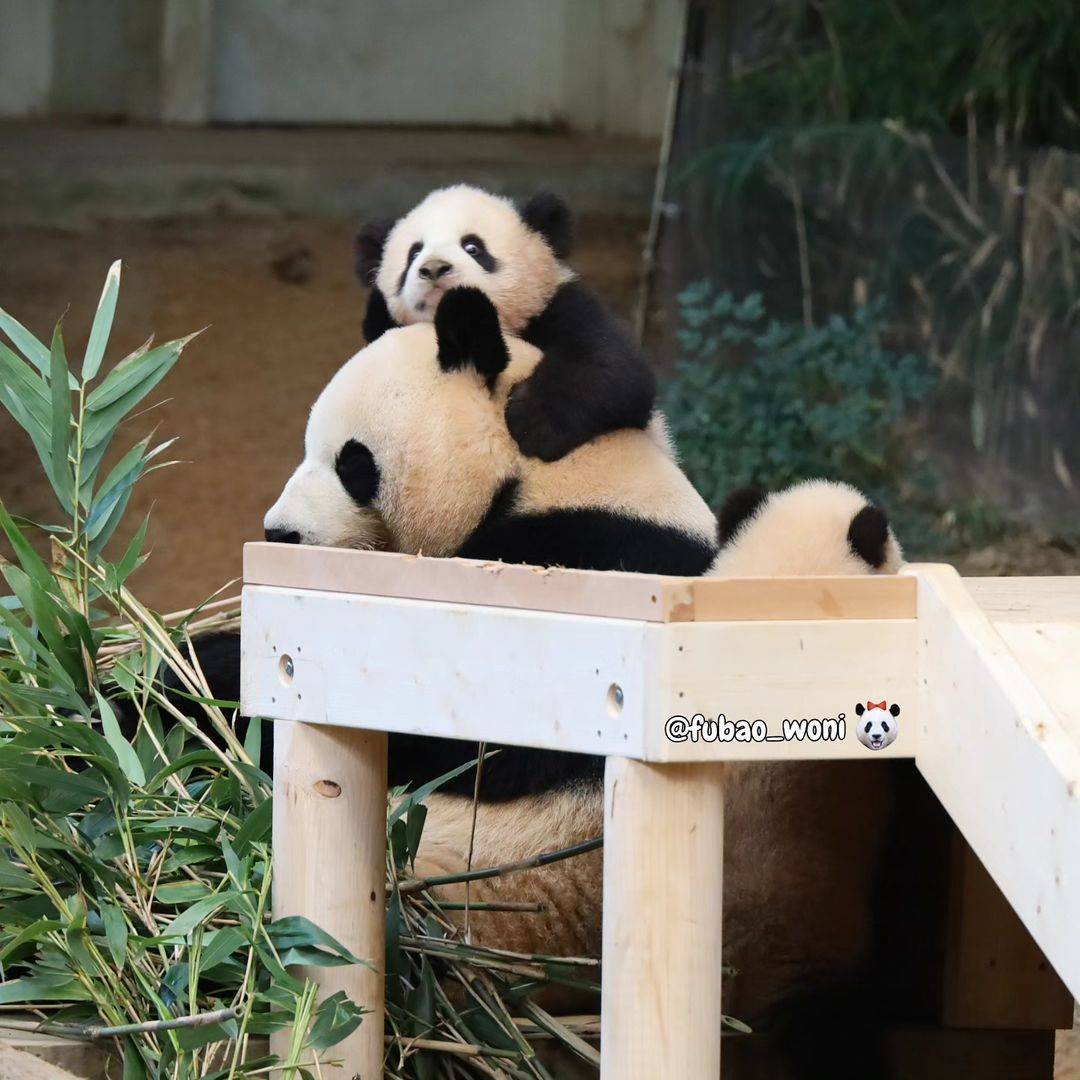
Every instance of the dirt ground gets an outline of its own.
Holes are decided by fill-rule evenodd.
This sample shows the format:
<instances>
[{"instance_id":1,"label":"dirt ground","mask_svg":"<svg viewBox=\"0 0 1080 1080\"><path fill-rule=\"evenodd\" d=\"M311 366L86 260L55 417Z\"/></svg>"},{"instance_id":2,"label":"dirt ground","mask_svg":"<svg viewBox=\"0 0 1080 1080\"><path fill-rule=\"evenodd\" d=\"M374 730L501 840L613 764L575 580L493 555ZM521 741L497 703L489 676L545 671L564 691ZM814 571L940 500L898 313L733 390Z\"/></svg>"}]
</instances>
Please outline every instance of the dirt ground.
<instances>
[{"instance_id":1,"label":"dirt ground","mask_svg":"<svg viewBox=\"0 0 1080 1080\"><path fill-rule=\"evenodd\" d=\"M127 518L132 529L151 508L152 557L133 583L144 600L159 610L170 611L195 604L239 574L242 542L262 537L262 518L300 457L308 408L335 369L360 347L363 294L354 275L352 249L355 221L318 219L233 220L220 218L151 223L111 223L80 234L26 229L0 231L0 304L47 342L53 324L70 303L64 321L68 356L80 356L107 267L115 257L125 259L120 298L109 359L120 359L154 332L160 342L206 326L150 400L166 403L129 423L125 447L157 425L159 437L181 436L172 453L185 461L149 476L138 488ZM588 219L581 223L577 267L620 312L629 313L635 300L642 224ZM59 513L29 441L4 412L0 411L0 498L13 511L37 521L54 521Z\"/></svg>"}]
</instances>

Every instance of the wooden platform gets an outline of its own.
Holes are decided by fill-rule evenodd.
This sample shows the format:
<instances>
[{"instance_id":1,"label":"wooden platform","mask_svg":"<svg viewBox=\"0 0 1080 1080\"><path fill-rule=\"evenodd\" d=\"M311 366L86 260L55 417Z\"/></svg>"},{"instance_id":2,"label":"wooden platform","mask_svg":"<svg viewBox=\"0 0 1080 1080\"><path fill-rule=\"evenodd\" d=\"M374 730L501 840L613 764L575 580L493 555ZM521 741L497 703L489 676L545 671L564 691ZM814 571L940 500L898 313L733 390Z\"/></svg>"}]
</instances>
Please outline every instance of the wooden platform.
<instances>
[{"instance_id":1,"label":"wooden platform","mask_svg":"<svg viewBox=\"0 0 1080 1080\"><path fill-rule=\"evenodd\" d=\"M915 565L899 577L710 580L558 570L253 543L245 551L242 706L247 713L300 722L279 733L275 801L276 913L308 915L362 956L382 953L383 805L362 791L385 774L385 731L399 731L590 752L608 757L605 805L603 1075L627 1080L665 1075L715 1080L719 1071L720 946L723 761L912 757L985 868L1074 995L1080 987L1080 578L961 580L949 566ZM899 705L897 739L877 752L857 740L856 705ZM370 1077L382 1053L378 1013L344 1045L348 1065ZM338 968L329 977L367 1005L381 1007L381 993L368 974ZM357 882L370 880L372 903L356 904Z\"/></svg>"}]
</instances>

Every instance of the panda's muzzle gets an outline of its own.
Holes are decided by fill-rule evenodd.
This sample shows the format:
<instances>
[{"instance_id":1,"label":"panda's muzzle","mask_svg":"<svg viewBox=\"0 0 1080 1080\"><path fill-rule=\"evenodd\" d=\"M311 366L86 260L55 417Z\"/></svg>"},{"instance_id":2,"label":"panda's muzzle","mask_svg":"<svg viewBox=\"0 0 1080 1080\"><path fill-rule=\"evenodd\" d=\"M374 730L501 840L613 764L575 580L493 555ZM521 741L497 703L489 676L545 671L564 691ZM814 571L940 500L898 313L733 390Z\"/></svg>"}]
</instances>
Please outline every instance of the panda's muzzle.
<instances>
[{"instance_id":1,"label":"panda's muzzle","mask_svg":"<svg viewBox=\"0 0 1080 1080\"><path fill-rule=\"evenodd\" d=\"M267 542L290 544L299 544L301 541L301 535L298 531L286 528L274 527L264 529L264 535Z\"/></svg>"},{"instance_id":2,"label":"panda's muzzle","mask_svg":"<svg viewBox=\"0 0 1080 1080\"><path fill-rule=\"evenodd\" d=\"M418 276L426 281L437 282L455 269L452 264L439 257L431 257L418 268Z\"/></svg>"}]
</instances>

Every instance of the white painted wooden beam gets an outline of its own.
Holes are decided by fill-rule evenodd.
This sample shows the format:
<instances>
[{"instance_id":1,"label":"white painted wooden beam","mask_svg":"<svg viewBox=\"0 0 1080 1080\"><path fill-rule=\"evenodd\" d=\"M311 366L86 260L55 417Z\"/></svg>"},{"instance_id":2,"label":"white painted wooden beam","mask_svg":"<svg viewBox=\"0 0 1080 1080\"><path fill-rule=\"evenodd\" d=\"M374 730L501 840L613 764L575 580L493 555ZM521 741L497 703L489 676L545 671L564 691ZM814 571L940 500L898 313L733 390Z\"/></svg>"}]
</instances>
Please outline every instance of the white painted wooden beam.
<instances>
[{"instance_id":1,"label":"white painted wooden beam","mask_svg":"<svg viewBox=\"0 0 1080 1080\"><path fill-rule=\"evenodd\" d=\"M855 705L870 700L900 704L899 737L877 757L915 755L915 619L673 622L659 624L640 620L247 585L244 594L242 707L245 713L275 718L533 746L655 761L868 758L874 754L857 740ZM694 727L695 714L710 722ZM282 676L287 657L292 674Z\"/></svg>"},{"instance_id":2,"label":"white painted wooden beam","mask_svg":"<svg viewBox=\"0 0 1080 1080\"><path fill-rule=\"evenodd\" d=\"M916 757L918 767L979 858L1072 993L1080 997L1080 744L951 567L916 566L909 571L919 582L919 726ZM1074 697L1080 690L1080 655L1057 672L1060 694L1067 679Z\"/></svg>"},{"instance_id":3,"label":"white painted wooden beam","mask_svg":"<svg viewBox=\"0 0 1080 1080\"><path fill-rule=\"evenodd\" d=\"M273 911L275 919L303 915L338 940L364 963L325 968L299 966L293 974L318 981L321 999L341 990L357 1005L368 1011L357 1029L333 1048L331 1056L342 1061L341 1077L380 1078L384 1052L384 1010L387 739L382 732L282 722L275 730L275 780L273 814ZM285 1028L271 1036L271 1050L286 1058L292 1032Z\"/></svg>"},{"instance_id":4,"label":"white painted wooden beam","mask_svg":"<svg viewBox=\"0 0 1080 1080\"><path fill-rule=\"evenodd\" d=\"M655 1080L664 1076L684 1080L716 1080L720 1076L723 837L723 764L653 765L612 756L605 769L605 821L602 1006L601 1011L601 1076L618 1080Z\"/></svg>"}]
</instances>

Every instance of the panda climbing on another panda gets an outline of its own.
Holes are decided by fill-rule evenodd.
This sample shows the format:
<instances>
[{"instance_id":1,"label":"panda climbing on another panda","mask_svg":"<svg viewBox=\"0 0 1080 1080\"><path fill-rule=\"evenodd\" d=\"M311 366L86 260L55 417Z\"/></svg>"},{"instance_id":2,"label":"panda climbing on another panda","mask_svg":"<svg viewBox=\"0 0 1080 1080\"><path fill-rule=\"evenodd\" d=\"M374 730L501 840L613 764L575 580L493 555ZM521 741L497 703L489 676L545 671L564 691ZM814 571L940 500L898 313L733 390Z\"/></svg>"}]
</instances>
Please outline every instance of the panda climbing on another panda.
<instances>
[{"instance_id":1,"label":"panda climbing on another panda","mask_svg":"<svg viewBox=\"0 0 1080 1080\"><path fill-rule=\"evenodd\" d=\"M717 553L717 520L675 461L660 417L644 429L628 428L597 436L555 462L524 456L507 429L504 417L507 402L549 359L526 341L504 335L494 304L480 288L460 287L449 291L437 308L433 322L393 329L357 354L338 371L313 405L305 437L305 456L263 522L268 540L362 548L385 546L398 551L573 568L698 576L706 571Z\"/></svg>"},{"instance_id":2,"label":"panda climbing on another panda","mask_svg":"<svg viewBox=\"0 0 1080 1080\"><path fill-rule=\"evenodd\" d=\"M503 329L539 348L544 356L530 377L516 385L505 406L506 425L525 455L553 462L599 435L624 428L646 428L656 398L656 380L645 358L616 320L563 262L572 246L569 208L553 194L536 195L519 210L510 200L464 184L433 191L399 221L367 224L357 238L357 271L364 284L373 287L362 329L369 344L391 327L432 321L446 291L464 285L481 289L496 307Z\"/></svg>"}]
</instances>

